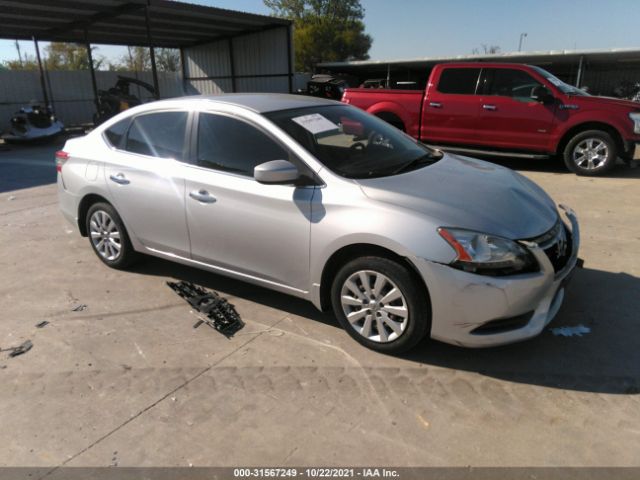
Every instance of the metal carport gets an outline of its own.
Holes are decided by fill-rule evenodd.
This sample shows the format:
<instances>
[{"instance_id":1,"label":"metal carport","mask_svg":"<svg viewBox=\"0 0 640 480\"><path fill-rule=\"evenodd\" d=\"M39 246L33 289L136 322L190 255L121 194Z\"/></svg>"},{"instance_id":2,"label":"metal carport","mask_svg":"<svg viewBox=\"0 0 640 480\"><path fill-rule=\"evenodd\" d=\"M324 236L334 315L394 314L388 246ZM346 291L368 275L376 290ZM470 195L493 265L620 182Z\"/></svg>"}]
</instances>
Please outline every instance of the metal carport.
<instances>
[{"instance_id":1,"label":"metal carport","mask_svg":"<svg viewBox=\"0 0 640 480\"><path fill-rule=\"evenodd\" d=\"M245 91L249 88L273 91L292 91L293 73L292 65L291 22L285 19L164 0L0 0L0 39L34 40L38 60L40 60L38 41L46 41L84 43L91 60L91 43L149 47L154 86L159 93L157 71L153 47L180 48L184 89L188 93L212 93L226 91ZM97 100L97 89L93 64L90 60L90 70L94 95ZM48 103L42 63L39 64L44 100Z\"/></svg>"}]
</instances>

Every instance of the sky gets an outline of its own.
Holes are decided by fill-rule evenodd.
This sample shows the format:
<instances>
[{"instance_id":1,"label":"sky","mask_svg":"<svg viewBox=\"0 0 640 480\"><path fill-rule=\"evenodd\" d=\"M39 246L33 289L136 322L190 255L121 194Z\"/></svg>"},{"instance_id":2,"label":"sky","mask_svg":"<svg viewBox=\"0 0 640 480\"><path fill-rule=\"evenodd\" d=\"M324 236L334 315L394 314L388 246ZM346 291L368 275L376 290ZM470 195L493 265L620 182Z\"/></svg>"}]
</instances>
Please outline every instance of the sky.
<instances>
[{"instance_id":1,"label":"sky","mask_svg":"<svg viewBox=\"0 0 640 480\"><path fill-rule=\"evenodd\" d=\"M366 32L373 37L370 59L378 60L471 54L474 48L482 51L482 44L499 46L502 52L517 51L521 32L527 34L523 41L523 51L570 50L602 49L640 47L640 29L638 25L640 0L361 0L365 13ZM271 11L259 0L188 0L193 3L268 15ZM0 61L18 58L13 41L0 40ZM99 46L98 53L108 57L119 57L125 53L121 47ZM32 42L21 42L22 50L33 54Z\"/></svg>"}]
</instances>

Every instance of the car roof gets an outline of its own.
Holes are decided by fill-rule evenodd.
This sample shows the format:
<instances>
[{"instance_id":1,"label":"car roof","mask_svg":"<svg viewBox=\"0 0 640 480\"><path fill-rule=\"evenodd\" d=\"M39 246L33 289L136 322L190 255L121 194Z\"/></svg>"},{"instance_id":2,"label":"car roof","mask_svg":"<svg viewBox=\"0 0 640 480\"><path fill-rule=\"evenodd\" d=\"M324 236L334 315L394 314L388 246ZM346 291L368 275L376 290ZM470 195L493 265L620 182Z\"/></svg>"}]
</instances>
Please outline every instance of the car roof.
<instances>
[{"instance_id":1,"label":"car roof","mask_svg":"<svg viewBox=\"0 0 640 480\"><path fill-rule=\"evenodd\" d=\"M144 104L145 108L142 110L152 110L166 106L174 106L178 104L182 107L187 107L192 104L205 102L232 105L247 109L259 113L263 113L275 111L317 106L338 105L346 105L342 103L332 100L316 97L301 95L266 93L230 93L228 94L187 96L158 101Z\"/></svg>"}]
</instances>

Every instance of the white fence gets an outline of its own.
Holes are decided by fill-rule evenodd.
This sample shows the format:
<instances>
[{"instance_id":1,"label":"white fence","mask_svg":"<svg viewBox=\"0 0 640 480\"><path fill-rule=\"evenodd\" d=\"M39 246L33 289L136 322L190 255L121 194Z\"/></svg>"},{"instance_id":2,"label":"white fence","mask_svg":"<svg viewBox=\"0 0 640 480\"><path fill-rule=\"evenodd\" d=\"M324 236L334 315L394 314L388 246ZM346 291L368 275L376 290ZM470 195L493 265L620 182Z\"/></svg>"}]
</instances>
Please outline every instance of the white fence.
<instances>
[{"instance_id":1,"label":"white fence","mask_svg":"<svg viewBox=\"0 0 640 480\"><path fill-rule=\"evenodd\" d=\"M66 126L88 123L92 121L95 108L90 72L86 71L51 71L46 73L47 89L49 96L49 103L53 105L56 115ZM0 71L0 132L8 127L11 116L23 106L33 101L44 104L44 100L38 71L8 71ZM158 72L159 89L161 98L167 98L185 95L181 74L173 72ZM104 91L115 85L118 75L136 78L153 85L152 72L126 72L96 71L97 88ZM205 94L225 91L215 86L213 80L203 80L198 82L190 82L188 94ZM260 82L255 82L249 87L241 89L245 91L273 91L268 78ZM144 89L132 84L131 93L146 101L152 100L152 96ZM310 76L305 74L295 74L293 85L294 89L304 88ZM226 91L230 90L230 84Z\"/></svg>"}]
</instances>

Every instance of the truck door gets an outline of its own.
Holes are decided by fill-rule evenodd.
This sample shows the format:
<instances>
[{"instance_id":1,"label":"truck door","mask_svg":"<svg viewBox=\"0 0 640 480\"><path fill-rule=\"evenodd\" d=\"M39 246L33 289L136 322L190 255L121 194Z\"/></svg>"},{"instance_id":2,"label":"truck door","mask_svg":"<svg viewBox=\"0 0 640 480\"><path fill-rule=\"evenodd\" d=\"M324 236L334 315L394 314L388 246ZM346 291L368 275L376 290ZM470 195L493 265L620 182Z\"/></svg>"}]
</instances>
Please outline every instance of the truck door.
<instances>
[{"instance_id":1,"label":"truck door","mask_svg":"<svg viewBox=\"0 0 640 480\"><path fill-rule=\"evenodd\" d=\"M454 66L447 66L439 70L435 70L427 89L423 111L423 118L421 130L421 139L430 142L440 144L461 144L474 145L478 137L477 126L480 104L480 97L476 95L481 69L476 67Z\"/></svg>"},{"instance_id":2,"label":"truck door","mask_svg":"<svg viewBox=\"0 0 640 480\"><path fill-rule=\"evenodd\" d=\"M545 86L526 71L510 67L484 68L479 89L481 103L478 126L479 144L499 148L546 152L550 151L551 135L555 119L557 102L543 102L538 99L538 92Z\"/></svg>"}]
</instances>

